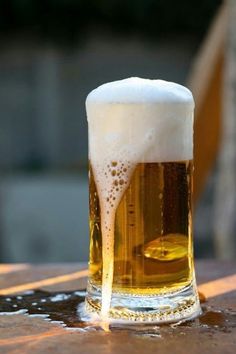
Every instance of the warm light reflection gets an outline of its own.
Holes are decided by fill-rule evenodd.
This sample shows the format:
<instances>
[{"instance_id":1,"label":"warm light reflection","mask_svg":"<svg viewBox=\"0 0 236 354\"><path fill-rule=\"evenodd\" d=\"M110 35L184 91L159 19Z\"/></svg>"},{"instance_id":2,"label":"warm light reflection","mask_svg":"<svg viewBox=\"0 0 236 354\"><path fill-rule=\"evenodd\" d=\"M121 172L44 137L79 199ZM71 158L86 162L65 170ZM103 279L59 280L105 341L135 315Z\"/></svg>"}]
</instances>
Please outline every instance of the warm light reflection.
<instances>
[{"instance_id":1,"label":"warm light reflection","mask_svg":"<svg viewBox=\"0 0 236 354\"><path fill-rule=\"evenodd\" d=\"M224 277L211 281L202 284L198 286L198 290L204 294L207 299L213 297L227 293L232 291L236 291L236 274Z\"/></svg>"},{"instance_id":2,"label":"warm light reflection","mask_svg":"<svg viewBox=\"0 0 236 354\"><path fill-rule=\"evenodd\" d=\"M0 289L0 295L6 295L23 292L28 290L32 290L38 288L52 285L56 284L70 281L82 278L87 276L88 274L88 269L85 269L80 271L68 274L57 276L56 276L33 282L26 283L7 288Z\"/></svg>"},{"instance_id":3,"label":"warm light reflection","mask_svg":"<svg viewBox=\"0 0 236 354\"><path fill-rule=\"evenodd\" d=\"M13 272L18 271L24 270L30 267L28 266L30 265L24 264L2 264L4 265L0 265L0 274L4 274Z\"/></svg>"},{"instance_id":4,"label":"warm light reflection","mask_svg":"<svg viewBox=\"0 0 236 354\"><path fill-rule=\"evenodd\" d=\"M38 288L66 282L82 278L88 276L88 268L83 270L68 274L56 276L37 281L22 284L7 288L0 289L0 295L7 295L26 291L31 290ZM236 291L236 274L224 277L198 285L198 290L203 293L206 298L209 298L227 293L232 291ZM29 268L28 264L5 264L0 266L0 274L4 274Z\"/></svg>"},{"instance_id":5,"label":"warm light reflection","mask_svg":"<svg viewBox=\"0 0 236 354\"><path fill-rule=\"evenodd\" d=\"M48 337L56 336L61 335L65 333L62 329L58 328L49 331L38 334L35 334L23 336L13 337L4 339L0 339L0 346L13 345L17 344L21 344L26 343L32 341L39 341L44 339Z\"/></svg>"}]
</instances>

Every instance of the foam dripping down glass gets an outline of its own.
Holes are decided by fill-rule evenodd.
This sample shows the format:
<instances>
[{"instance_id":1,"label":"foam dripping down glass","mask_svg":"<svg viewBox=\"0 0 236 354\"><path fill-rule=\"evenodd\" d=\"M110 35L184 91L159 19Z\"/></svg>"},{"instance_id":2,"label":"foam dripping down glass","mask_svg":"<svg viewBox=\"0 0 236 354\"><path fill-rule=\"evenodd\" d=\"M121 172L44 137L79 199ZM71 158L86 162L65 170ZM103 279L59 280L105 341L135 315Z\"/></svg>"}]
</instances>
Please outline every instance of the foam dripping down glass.
<instances>
[{"instance_id":1,"label":"foam dripping down glass","mask_svg":"<svg viewBox=\"0 0 236 354\"><path fill-rule=\"evenodd\" d=\"M173 322L196 317L201 311L196 287L193 258L192 221L193 134L193 118L194 102L191 92L186 88L177 84L160 80L149 80L138 78L130 78L105 84L92 91L87 97L86 106L89 129L90 254L89 259L89 275L86 302L87 313L96 315L102 322L141 323L156 323Z\"/></svg>"}]
</instances>

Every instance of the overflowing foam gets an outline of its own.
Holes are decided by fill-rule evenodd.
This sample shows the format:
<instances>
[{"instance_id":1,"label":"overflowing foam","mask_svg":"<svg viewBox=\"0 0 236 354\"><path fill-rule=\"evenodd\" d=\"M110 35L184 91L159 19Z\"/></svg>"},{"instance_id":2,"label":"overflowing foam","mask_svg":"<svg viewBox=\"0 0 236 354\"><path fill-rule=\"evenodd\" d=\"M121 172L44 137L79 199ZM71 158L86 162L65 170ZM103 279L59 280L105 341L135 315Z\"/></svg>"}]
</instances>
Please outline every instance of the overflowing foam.
<instances>
[{"instance_id":1,"label":"overflowing foam","mask_svg":"<svg viewBox=\"0 0 236 354\"><path fill-rule=\"evenodd\" d=\"M149 80L137 78L131 78L105 84L92 91L88 96L86 102L87 117L89 124L89 156L100 201L101 217L102 243L103 267L102 290L102 305L101 314L103 319L108 318L112 291L114 253L114 230L115 212L128 185L137 163L150 162L162 162L188 160L193 158L193 116L194 102L191 92L186 88L177 84L160 80Z\"/></svg>"},{"instance_id":2,"label":"overflowing foam","mask_svg":"<svg viewBox=\"0 0 236 354\"><path fill-rule=\"evenodd\" d=\"M131 78L124 80L118 81L105 84L92 91L87 97L86 104L89 125L90 137L90 155L93 161L99 161L104 158L113 159L122 159L126 158L135 162L138 160L144 162L163 162L185 160L191 159L193 154L193 143L192 134L194 101L191 92L186 88L180 85L160 80L148 80L136 78ZM141 148L138 147L142 144Z\"/></svg>"}]
</instances>

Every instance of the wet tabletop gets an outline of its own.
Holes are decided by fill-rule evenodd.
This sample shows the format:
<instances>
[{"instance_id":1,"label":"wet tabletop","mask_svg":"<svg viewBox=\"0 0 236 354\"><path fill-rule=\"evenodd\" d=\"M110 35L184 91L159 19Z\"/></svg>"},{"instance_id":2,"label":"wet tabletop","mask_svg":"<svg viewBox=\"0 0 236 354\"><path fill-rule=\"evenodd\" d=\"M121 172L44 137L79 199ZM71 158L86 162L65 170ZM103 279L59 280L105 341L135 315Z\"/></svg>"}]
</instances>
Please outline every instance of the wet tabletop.
<instances>
[{"instance_id":1,"label":"wet tabletop","mask_svg":"<svg viewBox=\"0 0 236 354\"><path fill-rule=\"evenodd\" d=\"M105 333L98 327L85 322L81 322L78 307L83 304L86 282L87 270L85 264L66 264L31 266L26 264L12 265L0 265L0 353L46 353L87 353L91 354L122 353L145 353L152 352L164 354L168 353L208 353L236 353L236 263L231 262L201 261L196 263L197 277L203 313L199 319L175 325L152 326L143 328L139 327L127 328L111 328L110 333Z\"/></svg>"}]
</instances>

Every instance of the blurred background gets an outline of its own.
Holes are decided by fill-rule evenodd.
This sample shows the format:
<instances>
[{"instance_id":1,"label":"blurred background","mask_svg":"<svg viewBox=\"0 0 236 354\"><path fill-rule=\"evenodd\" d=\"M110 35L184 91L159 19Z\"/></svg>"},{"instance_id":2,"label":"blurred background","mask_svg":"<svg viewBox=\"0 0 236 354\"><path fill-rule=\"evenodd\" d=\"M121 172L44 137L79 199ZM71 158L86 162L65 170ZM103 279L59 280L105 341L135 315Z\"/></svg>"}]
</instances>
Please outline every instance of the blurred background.
<instances>
[{"instance_id":1,"label":"blurred background","mask_svg":"<svg viewBox=\"0 0 236 354\"><path fill-rule=\"evenodd\" d=\"M87 260L88 254L88 192L87 169L87 126L84 103L88 92L104 82L134 76L171 80L189 86L196 96L198 126L196 130L199 147L212 140L211 135L217 138L210 158L202 150L197 152L196 178L200 180L195 201L195 253L197 257L232 257L232 240L227 254L218 251L222 239L223 229L220 236L216 233L214 220L220 211L219 206L225 192L216 188L223 179L221 165L228 161L222 143L225 133L219 134L219 121L223 115L219 102L219 91L222 85L222 69L225 65L222 60L222 42L224 17L221 0L182 0L181 4L173 0L29 0L1 0L0 25L0 262L51 262ZM202 122L209 109L217 109L216 115L209 113L212 130L207 132L208 138L201 138ZM213 107L208 105L208 94L217 91L212 99ZM202 167L201 162L207 161L207 165Z\"/></svg>"}]
</instances>

